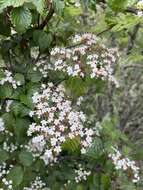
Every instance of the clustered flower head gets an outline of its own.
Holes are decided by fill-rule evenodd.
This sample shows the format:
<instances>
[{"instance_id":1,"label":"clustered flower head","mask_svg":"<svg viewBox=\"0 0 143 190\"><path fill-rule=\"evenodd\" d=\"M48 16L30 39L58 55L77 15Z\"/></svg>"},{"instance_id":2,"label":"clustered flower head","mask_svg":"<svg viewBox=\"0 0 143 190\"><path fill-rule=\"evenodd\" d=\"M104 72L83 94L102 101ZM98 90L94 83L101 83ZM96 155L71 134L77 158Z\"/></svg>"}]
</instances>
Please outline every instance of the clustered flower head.
<instances>
[{"instance_id":1,"label":"clustered flower head","mask_svg":"<svg viewBox=\"0 0 143 190\"><path fill-rule=\"evenodd\" d=\"M20 81L16 81L13 77L12 74L13 73L7 70L5 70L4 73L4 79L3 77L0 81L0 85L4 85L6 83L10 83L15 90L19 85L20 87Z\"/></svg>"},{"instance_id":2,"label":"clustered flower head","mask_svg":"<svg viewBox=\"0 0 143 190\"><path fill-rule=\"evenodd\" d=\"M124 158L123 156L117 148L113 147L112 147L114 151L114 153L113 154L109 154L109 156L112 160L114 165L116 166L114 167L118 170L121 169L125 171L129 171L131 170L133 174L133 180L132 178L133 183L135 183L139 181L140 180L139 173L139 167L137 167L135 161L131 161L130 159L126 157Z\"/></svg>"},{"instance_id":3,"label":"clustered flower head","mask_svg":"<svg viewBox=\"0 0 143 190\"><path fill-rule=\"evenodd\" d=\"M46 62L44 60L40 60L40 61L36 63L33 69L34 71L38 71L37 70L41 72L39 73L43 73L42 74L45 79L48 75L48 65L44 63Z\"/></svg>"},{"instance_id":4,"label":"clustered flower head","mask_svg":"<svg viewBox=\"0 0 143 190\"><path fill-rule=\"evenodd\" d=\"M35 106L35 110L30 112L30 116L34 116L34 117L38 118L38 122L32 123L29 128L27 132L28 136L33 136L29 144L32 151L40 154L46 165L52 162L56 162L58 156L62 150L62 144L68 139L73 139L78 138L80 142L81 149L81 153L86 153L86 148L90 146L92 142L92 137L95 132L91 129L84 127L86 123L86 118L83 112L77 111L72 107L72 103L69 99L65 94L65 90L62 85L54 86L53 83L48 83L47 86L43 84L40 92L36 92L33 96L33 102Z\"/></svg>"},{"instance_id":5,"label":"clustered flower head","mask_svg":"<svg viewBox=\"0 0 143 190\"><path fill-rule=\"evenodd\" d=\"M17 150L18 147L12 143L9 143L5 141L3 144L3 150L4 150L10 153L15 152L13 151Z\"/></svg>"},{"instance_id":6,"label":"clustered flower head","mask_svg":"<svg viewBox=\"0 0 143 190\"><path fill-rule=\"evenodd\" d=\"M142 10L143 8L143 0L139 0L137 3L136 7L140 10Z\"/></svg>"},{"instance_id":7,"label":"clustered flower head","mask_svg":"<svg viewBox=\"0 0 143 190\"><path fill-rule=\"evenodd\" d=\"M13 165L8 166L5 162L4 162L0 164L0 190L5 190L5 188L8 190L13 190L13 185L12 187L13 182L11 180L7 180L6 177L7 174L9 174L10 170L13 166Z\"/></svg>"},{"instance_id":8,"label":"clustered flower head","mask_svg":"<svg viewBox=\"0 0 143 190\"><path fill-rule=\"evenodd\" d=\"M13 102L13 100L7 100L6 103L5 111L8 112L10 112L10 107Z\"/></svg>"},{"instance_id":9,"label":"clustered flower head","mask_svg":"<svg viewBox=\"0 0 143 190\"><path fill-rule=\"evenodd\" d=\"M24 187L24 190L51 190L45 186L47 185L42 181L40 177L37 176L35 180L30 184L30 187Z\"/></svg>"},{"instance_id":10,"label":"clustered flower head","mask_svg":"<svg viewBox=\"0 0 143 190\"><path fill-rule=\"evenodd\" d=\"M137 2L136 7L138 9L137 14L139 17L143 16L143 0L141 0Z\"/></svg>"},{"instance_id":11,"label":"clustered flower head","mask_svg":"<svg viewBox=\"0 0 143 190\"><path fill-rule=\"evenodd\" d=\"M91 171L86 171L84 168L83 169L79 163L79 168L75 170L76 177L75 178L76 183L78 183L82 181L83 180L87 180L87 178L91 173Z\"/></svg>"},{"instance_id":12,"label":"clustered flower head","mask_svg":"<svg viewBox=\"0 0 143 190\"><path fill-rule=\"evenodd\" d=\"M7 135L11 137L14 136L12 135L14 134L5 128L5 124L3 119L4 118L0 117L0 131L1 133L5 133ZM7 140L6 138L5 140Z\"/></svg>"},{"instance_id":13,"label":"clustered flower head","mask_svg":"<svg viewBox=\"0 0 143 190\"><path fill-rule=\"evenodd\" d=\"M99 39L94 35L89 33L84 33L86 34L79 35L75 35L72 39L71 46L67 47L68 48L62 47L56 47L52 49L50 59L51 65L48 66L49 69L57 71L61 71L65 72L70 76L77 77L82 77L99 78L104 79L102 80L109 79L107 80L112 81L117 85L118 85L116 80L113 75L113 67L117 59L118 55L117 50L112 48L109 49L99 43Z\"/></svg>"},{"instance_id":14,"label":"clustered flower head","mask_svg":"<svg viewBox=\"0 0 143 190\"><path fill-rule=\"evenodd\" d=\"M4 123L3 119L1 117L0 120L0 132L3 132L5 130Z\"/></svg>"}]
</instances>

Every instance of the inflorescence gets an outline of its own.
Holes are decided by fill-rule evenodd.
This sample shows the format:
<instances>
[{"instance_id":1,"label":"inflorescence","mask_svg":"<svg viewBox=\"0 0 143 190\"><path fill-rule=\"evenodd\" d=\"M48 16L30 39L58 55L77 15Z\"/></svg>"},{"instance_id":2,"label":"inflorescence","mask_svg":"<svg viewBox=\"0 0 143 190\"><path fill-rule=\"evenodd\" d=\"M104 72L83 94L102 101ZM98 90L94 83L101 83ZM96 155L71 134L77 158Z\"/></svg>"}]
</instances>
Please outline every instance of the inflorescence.
<instances>
[{"instance_id":1,"label":"inflorescence","mask_svg":"<svg viewBox=\"0 0 143 190\"><path fill-rule=\"evenodd\" d=\"M132 171L133 179L132 178L133 183L135 183L139 181L140 180L139 173L139 167L137 167L135 161L131 161L129 158L125 157L123 157L123 156L117 148L113 147L112 146L114 153L110 154L109 155L110 158L112 159L113 163L114 164L116 169L118 170L123 169L121 170L127 171L131 170Z\"/></svg>"},{"instance_id":2,"label":"inflorescence","mask_svg":"<svg viewBox=\"0 0 143 190\"><path fill-rule=\"evenodd\" d=\"M86 153L86 148L90 146L92 142L92 138L94 131L83 126L86 124L86 118L83 112L74 110L72 106L72 102L66 96L64 87L61 85L57 86L57 87L52 84L54 83L48 83L48 85L42 85L40 92L36 92L33 97L33 102L35 106L35 110L30 112L30 116L35 116L39 119L38 123L35 122L31 124L27 132L28 136L32 136L32 140L31 140L29 145L33 152L39 152L39 154L46 164L50 162L56 161L57 156L59 155L62 150L62 144L68 139L73 139L78 138L80 141L81 153Z\"/></svg>"},{"instance_id":3,"label":"inflorescence","mask_svg":"<svg viewBox=\"0 0 143 190\"><path fill-rule=\"evenodd\" d=\"M79 169L76 169L75 172L76 175L75 179L76 183L78 183L82 181L83 179L84 181L88 179L87 178L91 173L91 171L86 171L84 168L83 169L79 163Z\"/></svg>"},{"instance_id":4,"label":"inflorescence","mask_svg":"<svg viewBox=\"0 0 143 190\"><path fill-rule=\"evenodd\" d=\"M21 85L20 82L21 81L16 81L12 75L12 72L11 72L7 70L4 71L4 76L0 81L0 85L5 85L3 84L7 83L11 84L14 89L15 89L19 86Z\"/></svg>"},{"instance_id":5,"label":"inflorescence","mask_svg":"<svg viewBox=\"0 0 143 190\"><path fill-rule=\"evenodd\" d=\"M118 53L116 49L110 48L106 48L106 46L99 43L99 39L94 35L90 33L84 33L86 34L79 35L75 35L72 39L71 46L67 47L54 47L50 53L50 59L49 63L44 63L44 61L40 61L35 64L34 70L39 70L43 75L45 77L47 76L48 70L60 71L64 72L68 75L74 77L81 77L100 78L103 80L109 79L108 80L113 82L118 88L118 84L116 80L113 75L113 68L116 61L118 57Z\"/></svg>"},{"instance_id":6,"label":"inflorescence","mask_svg":"<svg viewBox=\"0 0 143 190\"><path fill-rule=\"evenodd\" d=\"M42 181L40 177L37 176L35 180L30 184L30 187L24 187L24 190L51 190L45 186L47 185Z\"/></svg>"}]
</instances>

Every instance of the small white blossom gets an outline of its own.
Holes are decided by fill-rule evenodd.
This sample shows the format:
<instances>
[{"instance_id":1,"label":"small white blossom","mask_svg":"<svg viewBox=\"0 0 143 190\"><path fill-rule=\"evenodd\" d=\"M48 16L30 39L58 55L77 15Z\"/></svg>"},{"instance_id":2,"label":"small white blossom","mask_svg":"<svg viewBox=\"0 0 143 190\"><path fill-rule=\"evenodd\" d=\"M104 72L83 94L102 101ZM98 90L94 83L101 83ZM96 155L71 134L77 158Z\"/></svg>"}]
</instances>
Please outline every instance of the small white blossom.
<instances>
[{"instance_id":1,"label":"small white blossom","mask_svg":"<svg viewBox=\"0 0 143 190\"><path fill-rule=\"evenodd\" d=\"M0 132L3 132L5 130L4 123L3 119L1 117L0 120Z\"/></svg>"},{"instance_id":2,"label":"small white blossom","mask_svg":"<svg viewBox=\"0 0 143 190\"><path fill-rule=\"evenodd\" d=\"M135 161L131 161L130 159L125 157L125 159L122 155L117 148L113 147L111 148L115 151L113 152L115 153L109 154L109 156L112 160L114 165L116 166L114 167L118 170L121 169L125 171L129 170L130 169L132 170L133 176L133 180L132 178L133 183L135 183L139 181L140 180L139 173L139 166L138 168L135 164Z\"/></svg>"},{"instance_id":3,"label":"small white blossom","mask_svg":"<svg viewBox=\"0 0 143 190\"><path fill-rule=\"evenodd\" d=\"M43 182L41 178L37 176L35 180L32 182L31 181L30 187L24 187L24 189L22 190L50 190L47 186L46 188L46 183Z\"/></svg>"},{"instance_id":4,"label":"small white blossom","mask_svg":"<svg viewBox=\"0 0 143 190\"><path fill-rule=\"evenodd\" d=\"M39 156L44 160L45 164L48 164L56 161L56 159L62 150L62 145L68 138L73 139L79 137L80 141L81 149L81 153L85 153L87 148L91 146L93 134L94 132L90 129L84 127L85 121L86 123L86 118L85 114L81 111L77 111L71 106L72 104L68 97L65 94L65 90L62 85L54 86L53 83L48 83L48 86L42 85L40 92L34 93L33 98L33 102L35 106L34 110L30 112L30 116L36 116L40 122L36 123L32 123L29 127L27 134L29 136L33 136L29 143L28 148L30 150L35 154L35 153Z\"/></svg>"},{"instance_id":5,"label":"small white blossom","mask_svg":"<svg viewBox=\"0 0 143 190\"><path fill-rule=\"evenodd\" d=\"M75 171L76 175L75 179L76 183L78 183L82 181L83 179L84 181L88 179L87 178L91 173L91 171L86 171L83 167L82 169L81 165L79 165L79 169L76 169Z\"/></svg>"},{"instance_id":6,"label":"small white blossom","mask_svg":"<svg viewBox=\"0 0 143 190\"><path fill-rule=\"evenodd\" d=\"M10 83L15 90L20 84L20 82L15 80L13 77L11 72L7 70L5 70L4 73L4 79L3 77L0 81L0 85L4 85L6 83Z\"/></svg>"}]
</instances>

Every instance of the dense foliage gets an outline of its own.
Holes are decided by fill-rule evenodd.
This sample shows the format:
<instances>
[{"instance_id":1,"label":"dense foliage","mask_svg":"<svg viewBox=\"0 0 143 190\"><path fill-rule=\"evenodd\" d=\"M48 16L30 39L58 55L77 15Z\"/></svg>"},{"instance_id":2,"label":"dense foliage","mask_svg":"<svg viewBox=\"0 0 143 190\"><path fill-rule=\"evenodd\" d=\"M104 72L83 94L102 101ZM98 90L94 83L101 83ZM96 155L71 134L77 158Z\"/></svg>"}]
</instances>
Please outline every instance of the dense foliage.
<instances>
[{"instance_id":1,"label":"dense foliage","mask_svg":"<svg viewBox=\"0 0 143 190\"><path fill-rule=\"evenodd\" d=\"M143 154L142 148L143 120L143 76L143 64L142 40L143 12L143 1L130 0L18 0L0 0L0 190L143 190L143 168L142 164Z\"/></svg>"}]
</instances>

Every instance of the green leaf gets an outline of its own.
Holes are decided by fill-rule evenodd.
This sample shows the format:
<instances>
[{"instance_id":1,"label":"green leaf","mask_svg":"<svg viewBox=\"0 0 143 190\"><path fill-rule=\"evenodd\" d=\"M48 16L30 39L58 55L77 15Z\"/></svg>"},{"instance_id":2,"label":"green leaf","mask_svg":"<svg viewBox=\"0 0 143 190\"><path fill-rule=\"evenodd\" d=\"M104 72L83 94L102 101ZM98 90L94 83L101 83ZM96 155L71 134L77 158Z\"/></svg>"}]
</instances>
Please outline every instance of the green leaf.
<instances>
[{"instance_id":1,"label":"green leaf","mask_svg":"<svg viewBox=\"0 0 143 190\"><path fill-rule=\"evenodd\" d=\"M78 16L81 14L82 14L82 9L80 8L76 8L72 6L70 7L66 7L64 11L64 15L67 14L69 15L67 16L73 16L71 17Z\"/></svg>"},{"instance_id":2,"label":"green leaf","mask_svg":"<svg viewBox=\"0 0 143 190\"><path fill-rule=\"evenodd\" d=\"M33 82L33 83L37 83L38 82L42 79L42 75L39 71L35 71L32 69L30 69L27 74L27 78Z\"/></svg>"},{"instance_id":3,"label":"green leaf","mask_svg":"<svg viewBox=\"0 0 143 190\"><path fill-rule=\"evenodd\" d=\"M12 94L13 90L11 85L9 84L5 84L2 86L0 86L0 98L5 99L5 98L9 98Z\"/></svg>"},{"instance_id":4,"label":"green leaf","mask_svg":"<svg viewBox=\"0 0 143 190\"><path fill-rule=\"evenodd\" d=\"M8 22L6 22L6 18L4 14L0 14L0 27L1 25L0 30L0 34L2 35L9 36L11 32L10 25L10 23Z\"/></svg>"},{"instance_id":5,"label":"green leaf","mask_svg":"<svg viewBox=\"0 0 143 190\"><path fill-rule=\"evenodd\" d=\"M33 157L31 153L26 151L22 151L19 155L20 162L25 166L31 166L33 161Z\"/></svg>"},{"instance_id":6,"label":"green leaf","mask_svg":"<svg viewBox=\"0 0 143 190\"><path fill-rule=\"evenodd\" d=\"M43 14L44 9L45 5L45 0L37 0L35 1L31 0L31 1L35 6L37 10L40 14Z\"/></svg>"},{"instance_id":7,"label":"green leaf","mask_svg":"<svg viewBox=\"0 0 143 190\"><path fill-rule=\"evenodd\" d=\"M72 96L77 97L82 96L87 90L87 86L86 81L81 79L82 78L72 77L70 78L69 79L65 81L66 85L66 88L69 90L72 95Z\"/></svg>"},{"instance_id":8,"label":"green leaf","mask_svg":"<svg viewBox=\"0 0 143 190\"><path fill-rule=\"evenodd\" d=\"M23 5L25 1L26 2L28 0L0 0L0 10L1 10L9 6L18 7Z\"/></svg>"},{"instance_id":9,"label":"green leaf","mask_svg":"<svg viewBox=\"0 0 143 190\"><path fill-rule=\"evenodd\" d=\"M78 150L80 145L80 139L77 137L73 139L68 139L63 143L62 148L63 150L67 150L69 152L74 152Z\"/></svg>"},{"instance_id":10,"label":"green leaf","mask_svg":"<svg viewBox=\"0 0 143 190\"><path fill-rule=\"evenodd\" d=\"M11 131L12 129L13 131L13 127L15 124L15 119L11 113L10 112L8 113L4 113L2 116L3 119L5 124L5 127Z\"/></svg>"},{"instance_id":11,"label":"green leaf","mask_svg":"<svg viewBox=\"0 0 143 190\"><path fill-rule=\"evenodd\" d=\"M103 153L103 146L102 142L100 138L95 137L92 143L92 146L87 149L87 151L86 156L91 158L92 159L96 159L100 157Z\"/></svg>"},{"instance_id":12,"label":"green leaf","mask_svg":"<svg viewBox=\"0 0 143 190\"><path fill-rule=\"evenodd\" d=\"M31 109L33 108L32 96L29 94L22 94L20 97L20 99L21 103L22 103L27 106Z\"/></svg>"},{"instance_id":13,"label":"green leaf","mask_svg":"<svg viewBox=\"0 0 143 190\"><path fill-rule=\"evenodd\" d=\"M14 75L14 78L15 80L20 82L20 84L24 84L25 82L24 75L23 75L19 73L18 73Z\"/></svg>"},{"instance_id":14,"label":"green leaf","mask_svg":"<svg viewBox=\"0 0 143 190\"><path fill-rule=\"evenodd\" d=\"M53 0L53 3L55 11L58 15L61 15L63 10L65 6L64 1L58 0Z\"/></svg>"},{"instance_id":15,"label":"green leaf","mask_svg":"<svg viewBox=\"0 0 143 190\"><path fill-rule=\"evenodd\" d=\"M32 17L31 13L29 9L25 7L17 7L19 8L14 8L11 13L11 19L12 23L15 27L17 31L21 33L25 31L30 25L32 21Z\"/></svg>"},{"instance_id":16,"label":"green leaf","mask_svg":"<svg viewBox=\"0 0 143 190\"><path fill-rule=\"evenodd\" d=\"M119 14L118 18L117 19L117 24L111 29L113 32L117 32L125 29L132 29L132 27L136 25L140 22L140 18L133 15L129 15Z\"/></svg>"},{"instance_id":17,"label":"green leaf","mask_svg":"<svg viewBox=\"0 0 143 190\"><path fill-rule=\"evenodd\" d=\"M115 11L120 11L124 9L125 9L128 4L128 0L119 0L121 1L113 0L107 0L107 2L110 8Z\"/></svg>"},{"instance_id":18,"label":"green leaf","mask_svg":"<svg viewBox=\"0 0 143 190\"><path fill-rule=\"evenodd\" d=\"M16 101L14 101L11 105L11 109L13 112L15 116L19 116L23 117L27 115L29 115L30 108L29 110L27 107L20 103Z\"/></svg>"},{"instance_id":19,"label":"green leaf","mask_svg":"<svg viewBox=\"0 0 143 190\"><path fill-rule=\"evenodd\" d=\"M23 179L23 171L22 167L18 166L15 166L15 167L11 169L7 177L9 179L7 180L12 180L12 181L14 185L15 186L16 186L20 185Z\"/></svg>"},{"instance_id":20,"label":"green leaf","mask_svg":"<svg viewBox=\"0 0 143 190\"><path fill-rule=\"evenodd\" d=\"M41 51L43 51L47 49L50 45L52 41L52 36L51 35L46 33L46 32L39 30L35 30L33 34L33 39L36 45L39 46Z\"/></svg>"},{"instance_id":21,"label":"green leaf","mask_svg":"<svg viewBox=\"0 0 143 190\"><path fill-rule=\"evenodd\" d=\"M9 159L9 154L4 150L0 150L0 163L1 163Z\"/></svg>"},{"instance_id":22,"label":"green leaf","mask_svg":"<svg viewBox=\"0 0 143 190\"><path fill-rule=\"evenodd\" d=\"M109 190L110 188L110 179L108 175L104 174L101 176L101 183L104 190Z\"/></svg>"},{"instance_id":23,"label":"green leaf","mask_svg":"<svg viewBox=\"0 0 143 190\"><path fill-rule=\"evenodd\" d=\"M26 118L17 118L15 122L14 128L14 132L16 139L20 144L25 142L27 139L26 140L27 134L26 133L28 128L30 124L30 121Z\"/></svg>"}]
</instances>

